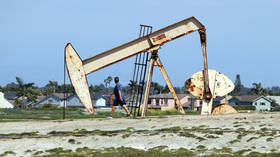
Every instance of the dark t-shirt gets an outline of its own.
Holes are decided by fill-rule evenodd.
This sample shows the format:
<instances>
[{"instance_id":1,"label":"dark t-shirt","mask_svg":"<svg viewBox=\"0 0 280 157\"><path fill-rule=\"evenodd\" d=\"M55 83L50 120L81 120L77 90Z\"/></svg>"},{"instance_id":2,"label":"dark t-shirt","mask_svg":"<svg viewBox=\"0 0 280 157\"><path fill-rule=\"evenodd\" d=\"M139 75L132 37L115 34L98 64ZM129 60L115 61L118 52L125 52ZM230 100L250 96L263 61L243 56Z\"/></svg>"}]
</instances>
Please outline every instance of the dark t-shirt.
<instances>
[{"instance_id":1,"label":"dark t-shirt","mask_svg":"<svg viewBox=\"0 0 280 157\"><path fill-rule=\"evenodd\" d=\"M125 100L124 97L123 91L122 87L120 83L117 83L114 89L114 93L115 97L116 100L120 100L119 92L118 92L120 89L121 93L123 102Z\"/></svg>"}]
</instances>

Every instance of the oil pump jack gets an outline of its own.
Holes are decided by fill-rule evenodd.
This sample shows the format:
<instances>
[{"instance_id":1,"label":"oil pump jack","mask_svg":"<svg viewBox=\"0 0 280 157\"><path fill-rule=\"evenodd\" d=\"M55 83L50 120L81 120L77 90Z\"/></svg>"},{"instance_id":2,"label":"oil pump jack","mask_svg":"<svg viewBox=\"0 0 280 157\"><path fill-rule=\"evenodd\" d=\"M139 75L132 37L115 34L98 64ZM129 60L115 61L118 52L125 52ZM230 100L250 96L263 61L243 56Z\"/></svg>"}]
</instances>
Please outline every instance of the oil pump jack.
<instances>
[{"instance_id":1,"label":"oil pump jack","mask_svg":"<svg viewBox=\"0 0 280 157\"><path fill-rule=\"evenodd\" d=\"M195 74L188 80L186 81L185 86L193 95L198 96L203 100L202 110L201 114L211 114L212 105L212 101L215 96L221 96L230 92L234 87L233 83L225 76L214 70L208 70L206 47L206 29L195 17L191 17L161 29L157 31L136 39L87 59L82 60L70 43L67 44L65 48L65 59L70 80L78 97L87 110L92 114L94 114L94 109L88 86L86 75L94 72L113 64L143 52L151 53L150 63L149 68L144 97L144 101L142 107L142 118L146 115L149 92L152 78L153 68L154 66L158 66L176 103L178 109L181 113L185 114L184 110L168 76L158 55L158 51L161 46L166 43L173 40L196 31L199 32L203 58L203 71ZM210 75L210 82L209 79L209 73Z\"/></svg>"}]
</instances>

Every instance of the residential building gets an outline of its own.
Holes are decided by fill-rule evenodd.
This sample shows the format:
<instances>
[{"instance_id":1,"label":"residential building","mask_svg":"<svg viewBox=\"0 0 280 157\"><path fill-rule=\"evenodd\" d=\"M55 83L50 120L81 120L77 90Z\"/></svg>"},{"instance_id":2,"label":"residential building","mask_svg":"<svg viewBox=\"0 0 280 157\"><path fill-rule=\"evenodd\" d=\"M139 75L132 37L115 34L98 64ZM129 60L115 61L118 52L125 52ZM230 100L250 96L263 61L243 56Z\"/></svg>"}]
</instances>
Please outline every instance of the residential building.
<instances>
[{"instance_id":1,"label":"residential building","mask_svg":"<svg viewBox=\"0 0 280 157\"><path fill-rule=\"evenodd\" d=\"M243 96L234 96L230 99L228 101L229 105L233 106L240 105L252 105L252 103L255 99L259 97L260 96L254 95L245 95Z\"/></svg>"},{"instance_id":2,"label":"residential building","mask_svg":"<svg viewBox=\"0 0 280 157\"><path fill-rule=\"evenodd\" d=\"M40 96L37 98L37 102L32 105L34 107L43 107L45 103L46 104L49 104L53 106L54 107L64 107L64 101L66 104L65 105L68 107L73 107L84 108L84 106L79 99L76 94L69 95L71 94L67 93L66 94L66 101L65 101L64 100L64 93L54 93L47 96ZM110 107L109 102L109 97L96 94L91 94L92 100L93 103L95 108L108 107Z\"/></svg>"},{"instance_id":3,"label":"residential building","mask_svg":"<svg viewBox=\"0 0 280 157\"><path fill-rule=\"evenodd\" d=\"M259 97L253 101L253 106L255 106L257 111L270 111L271 109L271 105L272 101L268 98L264 96L261 96Z\"/></svg>"},{"instance_id":4,"label":"residential building","mask_svg":"<svg viewBox=\"0 0 280 157\"><path fill-rule=\"evenodd\" d=\"M34 107L43 107L44 104L49 104L53 106L54 107L63 107L64 105L64 93L53 93L48 96L44 97L40 100L32 105ZM70 94L68 93L66 93L66 100L67 98Z\"/></svg>"},{"instance_id":5,"label":"residential building","mask_svg":"<svg viewBox=\"0 0 280 157\"><path fill-rule=\"evenodd\" d=\"M265 111L263 110L270 111L271 109L271 103L272 101L268 98L264 96L250 95L245 95L243 96L234 96L230 99L228 100L229 104L233 106L240 105L251 105L255 106L257 111Z\"/></svg>"},{"instance_id":6,"label":"residential building","mask_svg":"<svg viewBox=\"0 0 280 157\"><path fill-rule=\"evenodd\" d=\"M79 99L76 94L73 94L67 98L67 105L66 103L67 107L79 108L83 108L84 107L80 100Z\"/></svg>"},{"instance_id":7,"label":"residential building","mask_svg":"<svg viewBox=\"0 0 280 157\"><path fill-rule=\"evenodd\" d=\"M158 94L149 96L148 103L148 108L152 109L156 109L167 110L176 107L174 98L173 97L170 93L166 94ZM189 94L177 94L178 97L184 109L188 109L199 110L202 104L202 102L200 99Z\"/></svg>"}]
</instances>

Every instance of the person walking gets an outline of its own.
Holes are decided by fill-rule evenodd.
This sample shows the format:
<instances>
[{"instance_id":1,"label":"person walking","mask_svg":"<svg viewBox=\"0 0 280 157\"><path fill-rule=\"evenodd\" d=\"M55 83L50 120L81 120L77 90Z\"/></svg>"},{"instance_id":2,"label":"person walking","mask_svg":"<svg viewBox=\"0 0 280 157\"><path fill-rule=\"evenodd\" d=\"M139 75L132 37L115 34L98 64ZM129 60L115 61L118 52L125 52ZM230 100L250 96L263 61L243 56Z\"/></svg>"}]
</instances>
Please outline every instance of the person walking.
<instances>
[{"instance_id":1,"label":"person walking","mask_svg":"<svg viewBox=\"0 0 280 157\"><path fill-rule=\"evenodd\" d=\"M115 76L114 81L116 85L113 92L115 97L112 107L111 116L112 118L115 111L115 107L120 105L125 111L127 113L126 117L129 117L130 115L131 114L126 106L125 98L123 92L122 86L119 82L119 78ZM110 97L111 101L112 99L112 94Z\"/></svg>"}]
</instances>

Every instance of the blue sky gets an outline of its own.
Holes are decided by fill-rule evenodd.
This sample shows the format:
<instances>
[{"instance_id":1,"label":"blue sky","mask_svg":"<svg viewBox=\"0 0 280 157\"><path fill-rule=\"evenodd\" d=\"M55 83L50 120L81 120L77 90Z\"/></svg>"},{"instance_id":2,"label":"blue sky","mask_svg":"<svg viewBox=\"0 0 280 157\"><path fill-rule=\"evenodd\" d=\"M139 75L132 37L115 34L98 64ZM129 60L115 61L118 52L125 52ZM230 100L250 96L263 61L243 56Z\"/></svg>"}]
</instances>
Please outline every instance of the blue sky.
<instances>
[{"instance_id":1,"label":"blue sky","mask_svg":"<svg viewBox=\"0 0 280 157\"><path fill-rule=\"evenodd\" d=\"M154 31L189 17L194 16L206 26L207 32L207 39L208 65L210 69L215 69L227 75L234 81L236 74L240 74L242 83L249 88L253 82L261 82L264 87L280 86L280 78L279 65L280 53L278 49L280 32L279 26L280 22L280 0L235 0L231 1L217 0L202 0L190 1L174 0L170 1L158 0L152 1L148 0L134 1L128 0L112 1L102 0L104 1L85 0L81 1L73 0L0 0L0 86L15 81L15 76L20 76L26 82L34 82L39 86L44 86L50 79L63 83L63 53L66 43L71 42L81 57L85 59L134 39L138 37L139 29L139 24L153 25ZM199 36L197 32L166 44L159 50L159 55L172 81L175 86L183 86L184 82L195 72L202 70L203 67ZM124 85L132 78L134 57L88 75L89 84L100 84L108 76L119 76ZM159 71L156 67L153 80L165 84Z\"/></svg>"}]
</instances>

